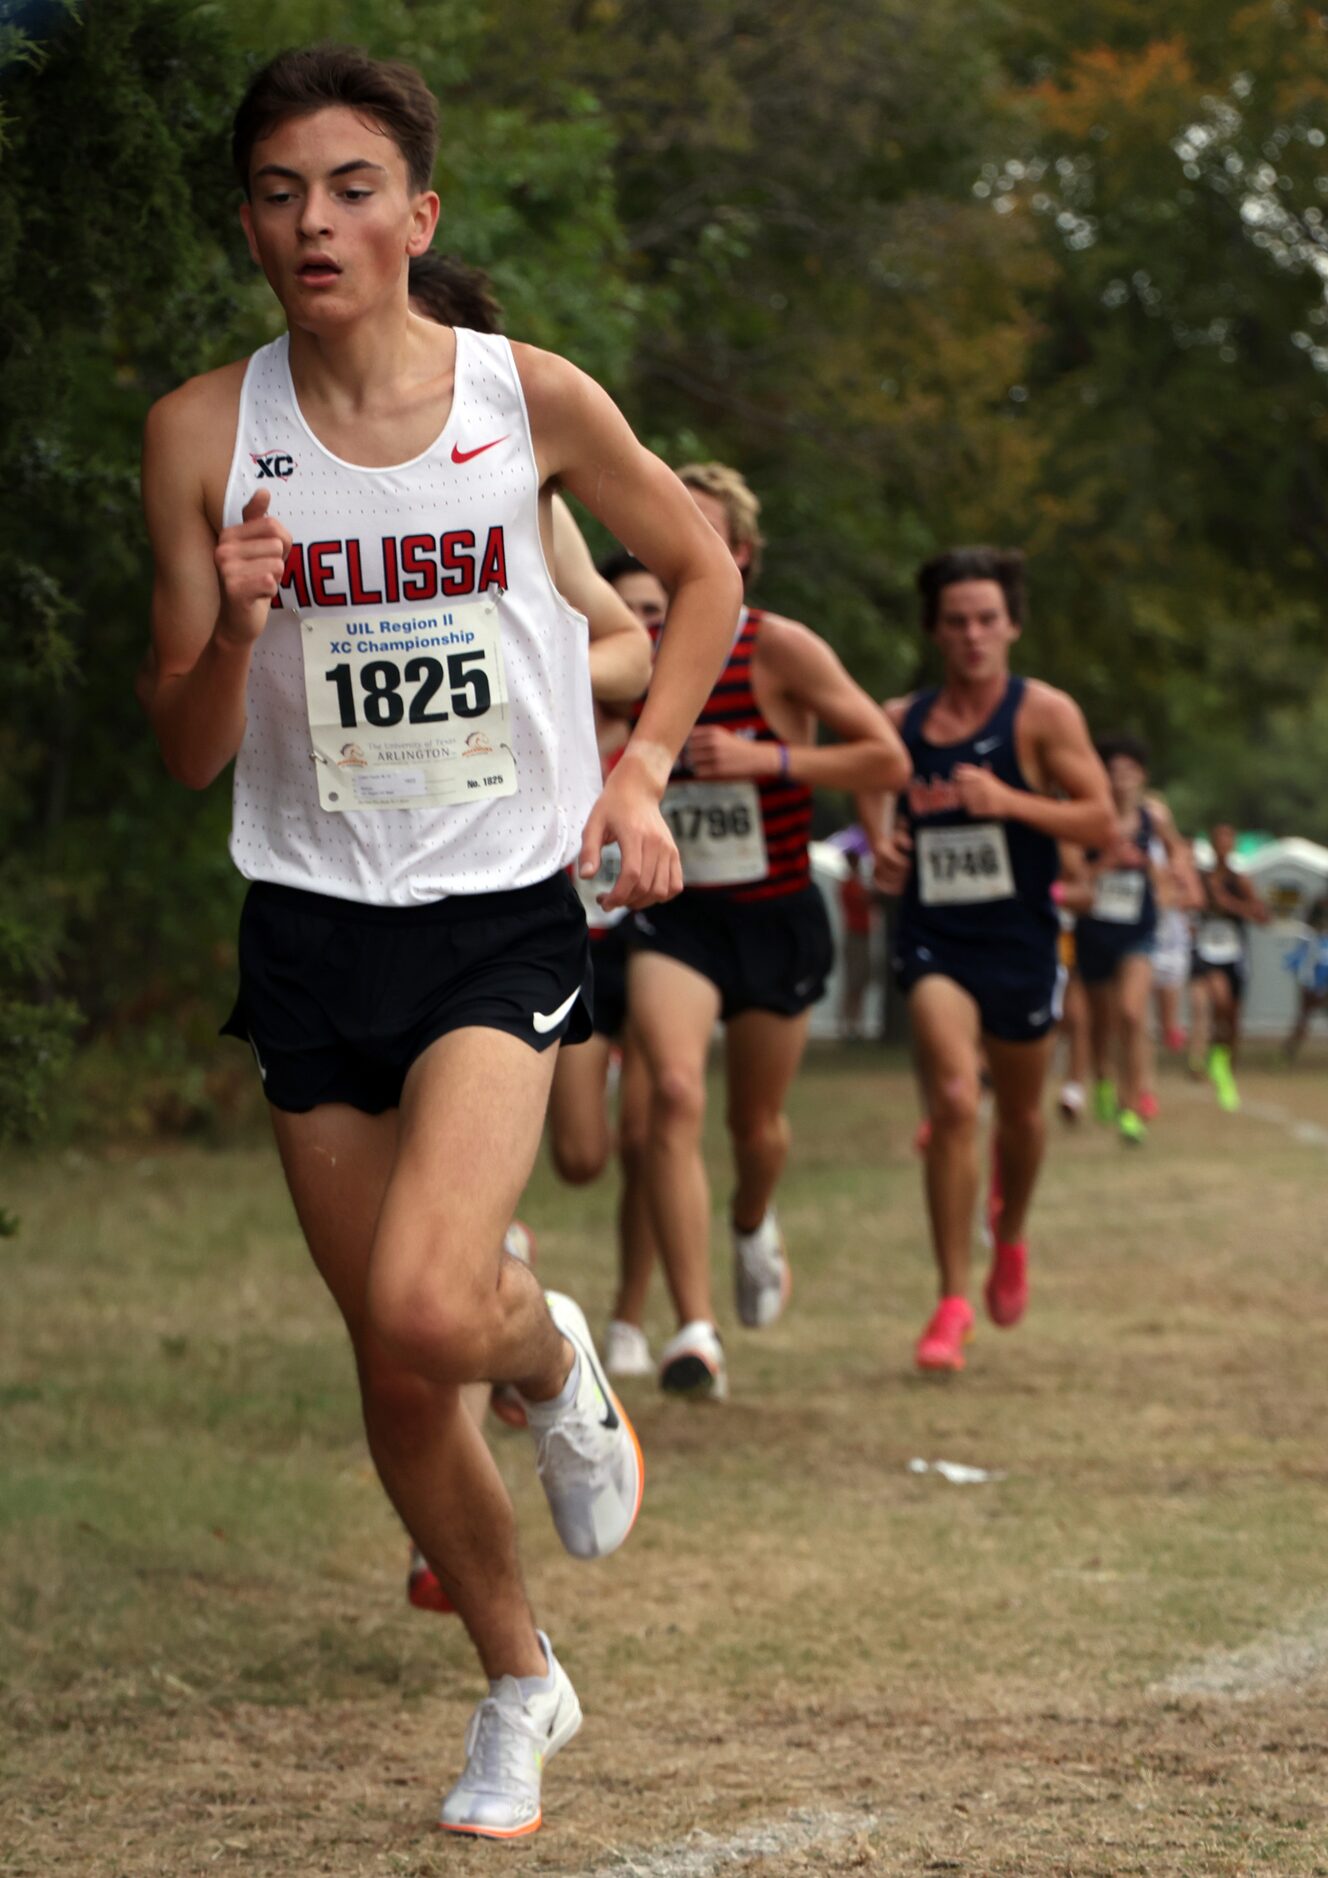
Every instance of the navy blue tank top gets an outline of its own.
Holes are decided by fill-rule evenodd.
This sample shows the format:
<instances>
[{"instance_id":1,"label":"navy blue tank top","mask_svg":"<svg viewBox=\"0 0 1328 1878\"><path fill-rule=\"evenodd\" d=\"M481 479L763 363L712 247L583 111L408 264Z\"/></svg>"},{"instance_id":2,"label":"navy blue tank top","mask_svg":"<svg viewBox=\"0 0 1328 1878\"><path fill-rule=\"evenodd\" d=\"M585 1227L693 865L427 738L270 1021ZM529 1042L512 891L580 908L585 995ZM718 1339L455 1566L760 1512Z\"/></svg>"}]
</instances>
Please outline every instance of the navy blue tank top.
<instances>
[{"instance_id":1,"label":"navy blue tank top","mask_svg":"<svg viewBox=\"0 0 1328 1878\"><path fill-rule=\"evenodd\" d=\"M1056 840L1020 821L973 818L961 806L951 774L958 765L971 764L988 769L996 778L1022 793L1033 793L1018 762L1014 723L1027 686L1022 678L1011 676L993 715L969 737L953 744L932 744L922 730L940 691L935 687L920 692L911 702L900 729L914 768L905 799L914 847L914 865L901 903L899 935L968 948L993 948L992 969L999 970L998 948L1054 953L1059 926L1050 891L1060 869Z\"/></svg>"},{"instance_id":2,"label":"navy blue tank top","mask_svg":"<svg viewBox=\"0 0 1328 1878\"><path fill-rule=\"evenodd\" d=\"M1152 881L1151 850L1156 828L1148 806L1140 804L1133 846L1137 858L1122 857L1099 874L1093 910L1078 919L1078 930L1089 937L1117 943L1133 942L1150 937L1157 928L1157 907ZM1088 850L1086 856L1090 863L1099 860L1102 850Z\"/></svg>"}]
</instances>

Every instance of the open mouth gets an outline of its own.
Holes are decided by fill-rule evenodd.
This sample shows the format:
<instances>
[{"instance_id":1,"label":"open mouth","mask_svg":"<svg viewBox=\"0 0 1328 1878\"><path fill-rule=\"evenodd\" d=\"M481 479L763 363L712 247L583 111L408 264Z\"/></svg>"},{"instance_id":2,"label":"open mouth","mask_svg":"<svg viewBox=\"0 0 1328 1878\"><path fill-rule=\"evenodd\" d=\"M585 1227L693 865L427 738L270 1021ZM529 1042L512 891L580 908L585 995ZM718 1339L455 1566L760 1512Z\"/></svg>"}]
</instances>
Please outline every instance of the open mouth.
<instances>
[{"instance_id":1,"label":"open mouth","mask_svg":"<svg viewBox=\"0 0 1328 1878\"><path fill-rule=\"evenodd\" d=\"M298 279L309 284L327 284L339 278L341 271L339 265L327 257L311 257L301 264L296 271Z\"/></svg>"}]
</instances>

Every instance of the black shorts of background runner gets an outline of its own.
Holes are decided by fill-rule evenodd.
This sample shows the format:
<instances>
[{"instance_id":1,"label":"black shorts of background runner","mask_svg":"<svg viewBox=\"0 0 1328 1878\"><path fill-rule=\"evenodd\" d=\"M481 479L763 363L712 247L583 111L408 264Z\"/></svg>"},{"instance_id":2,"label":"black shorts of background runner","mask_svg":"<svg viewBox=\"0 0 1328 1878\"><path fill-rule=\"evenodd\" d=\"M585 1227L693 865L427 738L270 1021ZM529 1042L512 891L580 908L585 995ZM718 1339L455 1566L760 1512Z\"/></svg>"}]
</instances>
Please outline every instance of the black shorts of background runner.
<instances>
[{"instance_id":1,"label":"black shorts of background runner","mask_svg":"<svg viewBox=\"0 0 1328 1878\"><path fill-rule=\"evenodd\" d=\"M1196 952L1191 955L1190 983L1215 975L1223 976L1228 980L1233 997L1238 1004L1244 999L1247 982L1247 970L1244 958L1221 962L1202 959Z\"/></svg>"},{"instance_id":2,"label":"black shorts of background runner","mask_svg":"<svg viewBox=\"0 0 1328 1878\"><path fill-rule=\"evenodd\" d=\"M1076 963L1085 984L1105 983L1113 978L1121 963L1131 955L1151 956L1156 934L1156 919L1151 924L1104 930L1104 923L1080 921L1076 933Z\"/></svg>"},{"instance_id":3,"label":"black shorts of background runner","mask_svg":"<svg viewBox=\"0 0 1328 1878\"><path fill-rule=\"evenodd\" d=\"M449 898L414 907L368 905L261 882L251 887L240 920L238 999L222 1032L248 1041L255 1052L267 1099L275 1108L300 1113L329 1102L342 1102L373 1115L398 1106L408 1069L430 1044L453 1030L475 1026L508 1032L540 1052L557 1042L580 1042L590 1035L593 982L584 913L571 883L562 872L529 888Z\"/></svg>"},{"instance_id":4,"label":"black shorts of background runner","mask_svg":"<svg viewBox=\"0 0 1328 1878\"><path fill-rule=\"evenodd\" d=\"M891 962L897 986L906 997L926 976L942 976L954 982L974 1000L978 1007L982 1031L1000 1041L1033 1042L1045 1036L1059 1019L1066 976L1054 939L1047 945L1003 949L991 946L980 932L969 946L914 932L900 937Z\"/></svg>"},{"instance_id":5,"label":"black shorts of background runner","mask_svg":"<svg viewBox=\"0 0 1328 1878\"><path fill-rule=\"evenodd\" d=\"M627 1008L627 967L629 918L606 928L590 930L591 955L594 971L593 1027L594 1034L611 1039L617 1038L625 1027Z\"/></svg>"},{"instance_id":6,"label":"black shorts of background runner","mask_svg":"<svg viewBox=\"0 0 1328 1878\"><path fill-rule=\"evenodd\" d=\"M790 1017L799 1015L822 997L834 959L833 938L822 894L814 883L792 893L757 903L738 902L717 891L685 891L676 898L634 916L629 943L633 949L664 954L693 969L715 986L721 996L721 1016L724 1021L755 1009Z\"/></svg>"}]
</instances>

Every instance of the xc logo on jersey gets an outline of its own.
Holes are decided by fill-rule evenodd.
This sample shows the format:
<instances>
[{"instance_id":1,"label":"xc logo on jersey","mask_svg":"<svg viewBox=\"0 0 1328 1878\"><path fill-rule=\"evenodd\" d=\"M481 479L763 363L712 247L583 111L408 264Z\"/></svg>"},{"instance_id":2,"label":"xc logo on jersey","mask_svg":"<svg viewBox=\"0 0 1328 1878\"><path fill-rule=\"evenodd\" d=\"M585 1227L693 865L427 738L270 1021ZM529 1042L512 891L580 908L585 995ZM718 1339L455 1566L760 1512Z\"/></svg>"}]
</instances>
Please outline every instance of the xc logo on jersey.
<instances>
[{"instance_id":1,"label":"xc logo on jersey","mask_svg":"<svg viewBox=\"0 0 1328 1878\"><path fill-rule=\"evenodd\" d=\"M259 479L267 478L288 479L297 466L293 457L283 452L271 452L267 453L249 453L256 466Z\"/></svg>"}]
</instances>

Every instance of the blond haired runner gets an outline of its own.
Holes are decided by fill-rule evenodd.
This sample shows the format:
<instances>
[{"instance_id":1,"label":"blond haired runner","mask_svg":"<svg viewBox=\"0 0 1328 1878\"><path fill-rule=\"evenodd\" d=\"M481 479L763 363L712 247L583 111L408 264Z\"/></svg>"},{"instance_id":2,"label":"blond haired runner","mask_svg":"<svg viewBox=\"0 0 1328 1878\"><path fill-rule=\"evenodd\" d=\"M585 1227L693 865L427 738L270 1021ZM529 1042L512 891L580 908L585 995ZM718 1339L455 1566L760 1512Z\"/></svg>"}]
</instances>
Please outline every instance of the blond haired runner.
<instances>
[{"instance_id":1,"label":"blond haired runner","mask_svg":"<svg viewBox=\"0 0 1328 1878\"><path fill-rule=\"evenodd\" d=\"M650 1131L646 1165L652 1219L680 1328L661 1354L660 1379L665 1390L724 1397L728 1371L716 1324L711 1284L709 1185L701 1151L707 1052L717 1023L725 1025L726 1111L736 1174L729 1209L738 1318L753 1330L774 1322L789 1295L790 1269L773 1202L791 1140L783 1103L804 1051L811 1007L823 991L833 949L825 907L810 876L809 845L813 785L863 792L900 787L908 771L899 737L826 643L804 625L749 606L742 612L727 662L675 769L663 804L682 856L685 888L675 902L636 914L628 973L629 1018L650 1079ZM724 464L688 465L678 473L700 512L748 582L760 564L759 503L738 472ZM818 747L817 722L824 723L841 741ZM658 641L662 658L670 647L673 607Z\"/></svg>"}]
</instances>

